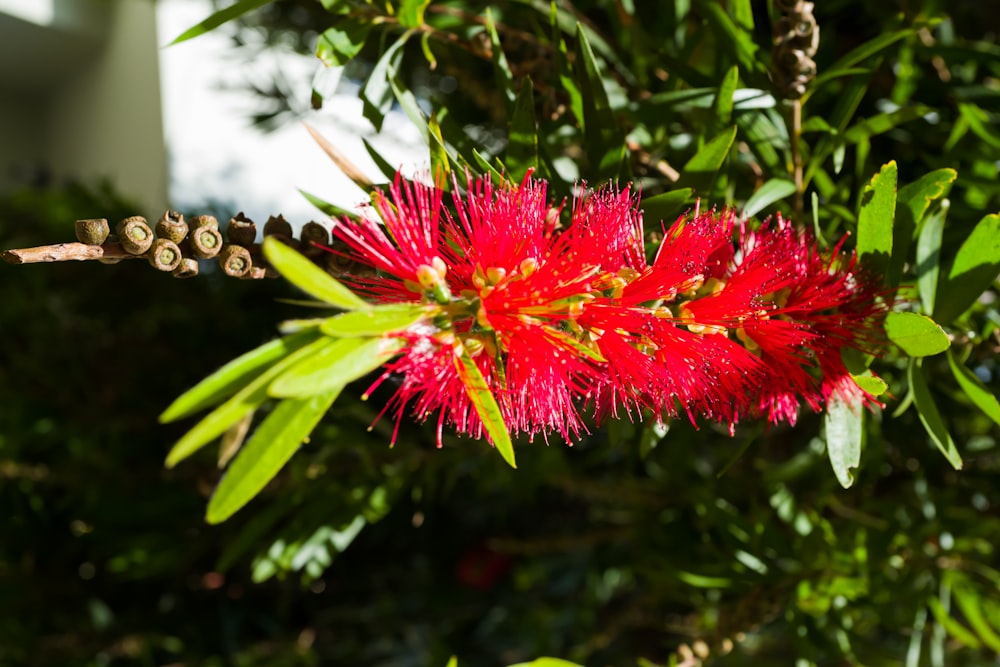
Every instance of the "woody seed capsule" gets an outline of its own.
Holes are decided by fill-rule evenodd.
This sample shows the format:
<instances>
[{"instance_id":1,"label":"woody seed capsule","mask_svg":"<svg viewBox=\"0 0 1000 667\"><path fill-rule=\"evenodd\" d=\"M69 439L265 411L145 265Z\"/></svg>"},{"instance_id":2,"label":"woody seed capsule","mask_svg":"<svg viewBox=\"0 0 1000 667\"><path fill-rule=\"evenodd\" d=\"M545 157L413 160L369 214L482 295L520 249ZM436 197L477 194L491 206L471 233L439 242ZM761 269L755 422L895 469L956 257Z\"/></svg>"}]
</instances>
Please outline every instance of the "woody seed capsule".
<instances>
[{"instance_id":1,"label":"woody seed capsule","mask_svg":"<svg viewBox=\"0 0 1000 667\"><path fill-rule=\"evenodd\" d=\"M214 216L208 215L199 215L192 218L190 224L191 229L196 229L202 227L208 227L218 229L219 226L218 221Z\"/></svg>"},{"instance_id":2,"label":"woody seed capsule","mask_svg":"<svg viewBox=\"0 0 1000 667\"><path fill-rule=\"evenodd\" d=\"M237 245L227 245L223 247L218 260L223 272L232 277L241 277L247 274L251 269L253 264L250 252L244 247Z\"/></svg>"},{"instance_id":3,"label":"woody seed capsule","mask_svg":"<svg viewBox=\"0 0 1000 667\"><path fill-rule=\"evenodd\" d=\"M216 227L205 225L195 229L189 234L188 238L192 252L198 259L209 259L214 257L219 254L223 247L223 242L222 235Z\"/></svg>"},{"instance_id":4,"label":"woody seed capsule","mask_svg":"<svg viewBox=\"0 0 1000 667\"><path fill-rule=\"evenodd\" d=\"M184 216L176 211L167 211L156 223L155 229L157 238L166 239L175 243L180 243L188 233L188 225L184 220Z\"/></svg>"},{"instance_id":5,"label":"woody seed capsule","mask_svg":"<svg viewBox=\"0 0 1000 667\"><path fill-rule=\"evenodd\" d=\"M154 240L153 232L143 216L131 216L118 223L116 230L123 248L126 252L136 255L144 254L151 246Z\"/></svg>"},{"instance_id":6,"label":"woody seed capsule","mask_svg":"<svg viewBox=\"0 0 1000 667\"><path fill-rule=\"evenodd\" d=\"M109 223L105 218L98 219L78 220L75 223L76 237L80 242L91 245L100 245L107 239L110 233Z\"/></svg>"},{"instance_id":7,"label":"woody seed capsule","mask_svg":"<svg viewBox=\"0 0 1000 667\"><path fill-rule=\"evenodd\" d=\"M280 214L277 216L270 216L264 226L263 232L264 236L269 236L273 235L284 236L292 238L293 234L291 224Z\"/></svg>"},{"instance_id":8,"label":"woody seed capsule","mask_svg":"<svg viewBox=\"0 0 1000 667\"><path fill-rule=\"evenodd\" d=\"M147 259L152 266L161 271L174 271L180 264L183 258L180 248L176 243L166 238L158 238L146 254Z\"/></svg>"},{"instance_id":9,"label":"woody seed capsule","mask_svg":"<svg viewBox=\"0 0 1000 667\"><path fill-rule=\"evenodd\" d=\"M255 242L257 231L256 224L241 212L234 217L230 219L226 231L227 240L231 243L246 246L250 246Z\"/></svg>"},{"instance_id":10,"label":"woody seed capsule","mask_svg":"<svg viewBox=\"0 0 1000 667\"><path fill-rule=\"evenodd\" d=\"M173 277L178 278L189 278L198 275L199 269L199 265L197 260L192 258L182 258L178 266L173 271Z\"/></svg>"}]
</instances>

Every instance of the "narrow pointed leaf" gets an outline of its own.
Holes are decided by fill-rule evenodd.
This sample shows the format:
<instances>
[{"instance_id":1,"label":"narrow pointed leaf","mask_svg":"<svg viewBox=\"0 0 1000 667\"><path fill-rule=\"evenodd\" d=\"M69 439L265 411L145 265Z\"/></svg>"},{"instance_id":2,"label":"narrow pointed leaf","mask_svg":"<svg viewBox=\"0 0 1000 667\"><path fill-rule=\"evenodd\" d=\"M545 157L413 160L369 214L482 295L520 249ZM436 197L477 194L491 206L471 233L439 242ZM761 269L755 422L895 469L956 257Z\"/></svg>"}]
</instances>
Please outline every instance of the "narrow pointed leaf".
<instances>
[{"instance_id":1,"label":"narrow pointed leaf","mask_svg":"<svg viewBox=\"0 0 1000 667\"><path fill-rule=\"evenodd\" d=\"M281 402L261 424L237 455L213 494L207 509L206 520L213 524L224 521L245 505L265 487L295 453L333 403L340 392L341 387L318 395L300 399L287 399Z\"/></svg>"},{"instance_id":2,"label":"narrow pointed leaf","mask_svg":"<svg viewBox=\"0 0 1000 667\"><path fill-rule=\"evenodd\" d=\"M929 216L923 225L918 238L916 252L916 264L917 280L921 302L924 312L931 313L935 311L936 298L939 281L940 253L944 227L949 207L946 199L939 209Z\"/></svg>"},{"instance_id":3,"label":"narrow pointed leaf","mask_svg":"<svg viewBox=\"0 0 1000 667\"><path fill-rule=\"evenodd\" d=\"M719 86L718 91L712 103L713 119L713 133L717 132L731 124L734 106L734 96L739 80L739 69L734 64L726 73Z\"/></svg>"},{"instance_id":4,"label":"narrow pointed leaf","mask_svg":"<svg viewBox=\"0 0 1000 667\"><path fill-rule=\"evenodd\" d=\"M744 206L743 211L746 216L751 217L755 216L761 211L775 202L790 196L795 193L795 184L791 181L785 179L775 178L767 181L747 200Z\"/></svg>"},{"instance_id":5,"label":"narrow pointed leaf","mask_svg":"<svg viewBox=\"0 0 1000 667\"><path fill-rule=\"evenodd\" d=\"M892 312L885 319L885 330L888 338L910 356L915 357L929 356L941 353L948 349L951 341L941 327L930 318L919 314L908 312Z\"/></svg>"},{"instance_id":6,"label":"narrow pointed leaf","mask_svg":"<svg viewBox=\"0 0 1000 667\"><path fill-rule=\"evenodd\" d=\"M662 222L669 226L690 200L694 191L690 188L680 188L643 199L641 204L646 220Z\"/></svg>"},{"instance_id":7,"label":"narrow pointed leaf","mask_svg":"<svg viewBox=\"0 0 1000 667\"><path fill-rule=\"evenodd\" d=\"M191 429L176 443L167 456L166 463L167 467L172 467L195 452L209 442L220 436L232 426L262 404L268 399L267 388L273 379L302 360L310 357L320 348L328 343L329 339L320 338L289 354L263 372L224 403L210 413Z\"/></svg>"},{"instance_id":8,"label":"narrow pointed leaf","mask_svg":"<svg viewBox=\"0 0 1000 667\"><path fill-rule=\"evenodd\" d=\"M177 420L216 404L233 394L278 361L317 338L316 332L309 331L303 333L274 340L236 358L200 382L194 387L177 398L159 417L160 422L165 423Z\"/></svg>"},{"instance_id":9,"label":"narrow pointed leaf","mask_svg":"<svg viewBox=\"0 0 1000 667\"><path fill-rule=\"evenodd\" d=\"M938 297L934 313L935 319L943 324L947 324L966 311L1000 274L1000 214L991 214L982 218L960 247L944 282L938 287Z\"/></svg>"},{"instance_id":10,"label":"narrow pointed leaf","mask_svg":"<svg viewBox=\"0 0 1000 667\"><path fill-rule=\"evenodd\" d=\"M737 126L732 126L708 142L686 163L681 171L681 176L675 185L679 187L691 187L698 191L703 191L710 188L718 171L727 159L735 138L737 130Z\"/></svg>"},{"instance_id":11,"label":"narrow pointed leaf","mask_svg":"<svg viewBox=\"0 0 1000 667\"><path fill-rule=\"evenodd\" d=\"M887 283L891 286L898 286L911 247L922 225L924 218L933 202L947 196L952 184L957 176L957 172L952 169L940 169L928 173L913 182L899 188L897 192L896 216L893 233L893 251Z\"/></svg>"},{"instance_id":12,"label":"narrow pointed leaf","mask_svg":"<svg viewBox=\"0 0 1000 667\"><path fill-rule=\"evenodd\" d=\"M989 649L1000 654L1000 636L993 629L983 614L981 598L973 588L967 584L953 586L952 592L962 615L972 628L977 636Z\"/></svg>"},{"instance_id":13,"label":"narrow pointed leaf","mask_svg":"<svg viewBox=\"0 0 1000 667\"><path fill-rule=\"evenodd\" d=\"M949 349L947 356L950 368L956 380L963 391L975 405L979 407L985 414L997 424L1000 425L1000 403L997 398L979 379L968 367L958 361Z\"/></svg>"},{"instance_id":14,"label":"narrow pointed leaf","mask_svg":"<svg viewBox=\"0 0 1000 667\"><path fill-rule=\"evenodd\" d=\"M858 218L857 249L859 255L871 266L881 271L887 269L892 252L893 228L896 200L897 166L893 160L882 167L879 173L875 175L864 189Z\"/></svg>"},{"instance_id":15,"label":"narrow pointed leaf","mask_svg":"<svg viewBox=\"0 0 1000 667\"><path fill-rule=\"evenodd\" d=\"M514 104L514 109L509 125L509 137L505 155L505 163L510 171L510 177L517 182L522 180L530 168L538 167L538 141L534 99L531 78L525 77L522 81L521 89Z\"/></svg>"},{"instance_id":16,"label":"narrow pointed leaf","mask_svg":"<svg viewBox=\"0 0 1000 667\"><path fill-rule=\"evenodd\" d=\"M860 464L863 429L863 409L859 402L853 405L845 401L835 393L826 405L825 426L827 453L836 477L843 488L850 488L854 482L854 475L851 470L857 468Z\"/></svg>"},{"instance_id":17,"label":"narrow pointed leaf","mask_svg":"<svg viewBox=\"0 0 1000 667\"><path fill-rule=\"evenodd\" d=\"M462 350L454 355L454 365L469 397L486 430L494 446L504 459L512 468L516 468L514 451L508 428L495 398L478 367L466 350Z\"/></svg>"},{"instance_id":18,"label":"narrow pointed leaf","mask_svg":"<svg viewBox=\"0 0 1000 667\"><path fill-rule=\"evenodd\" d=\"M957 470L962 468L962 459L941 415L932 397L918 359L911 359L908 369L908 379L920 420L934 443L953 467Z\"/></svg>"},{"instance_id":19,"label":"narrow pointed leaf","mask_svg":"<svg viewBox=\"0 0 1000 667\"><path fill-rule=\"evenodd\" d=\"M977 637L960 622L954 618L946 611L938 598L931 598L927 603L937 622L954 638L969 648L973 649L977 649L981 648L981 643Z\"/></svg>"},{"instance_id":20,"label":"narrow pointed leaf","mask_svg":"<svg viewBox=\"0 0 1000 667\"><path fill-rule=\"evenodd\" d=\"M369 304L353 293L346 287L308 259L282 242L271 237L266 237L263 243L263 249L265 256L275 269L290 282L310 295L332 305L348 310L367 309Z\"/></svg>"},{"instance_id":21,"label":"narrow pointed leaf","mask_svg":"<svg viewBox=\"0 0 1000 667\"><path fill-rule=\"evenodd\" d=\"M364 338L346 338L342 339L328 339L326 344L313 355L286 369L271 382L268 388L269 395L276 398L305 397L322 393L344 385L367 374L392 358L406 344L400 339Z\"/></svg>"},{"instance_id":22,"label":"narrow pointed leaf","mask_svg":"<svg viewBox=\"0 0 1000 667\"><path fill-rule=\"evenodd\" d=\"M197 37L210 31L253 10L275 1L276 0L238 0L237 2L216 12L201 22L185 31L169 44L173 45Z\"/></svg>"},{"instance_id":23,"label":"narrow pointed leaf","mask_svg":"<svg viewBox=\"0 0 1000 667\"><path fill-rule=\"evenodd\" d=\"M379 304L368 309L350 312L323 320L320 329L325 335L345 338L353 337L377 336L406 329L418 322L427 315L427 307L419 303Z\"/></svg>"}]
</instances>

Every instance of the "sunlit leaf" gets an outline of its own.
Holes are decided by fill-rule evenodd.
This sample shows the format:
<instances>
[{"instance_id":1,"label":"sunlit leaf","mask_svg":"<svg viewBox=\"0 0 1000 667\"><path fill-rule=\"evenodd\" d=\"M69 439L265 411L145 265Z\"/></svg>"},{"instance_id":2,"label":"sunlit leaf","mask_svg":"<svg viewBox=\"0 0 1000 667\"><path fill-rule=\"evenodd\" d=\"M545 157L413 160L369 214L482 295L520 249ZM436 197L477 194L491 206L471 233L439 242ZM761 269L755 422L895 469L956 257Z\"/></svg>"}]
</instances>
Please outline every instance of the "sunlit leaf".
<instances>
[{"instance_id":1,"label":"sunlit leaf","mask_svg":"<svg viewBox=\"0 0 1000 667\"><path fill-rule=\"evenodd\" d=\"M870 266L883 271L887 267L892 253L893 225L895 215L897 168L895 161L889 161L871 180L862 193L861 207L858 216L857 252Z\"/></svg>"},{"instance_id":2,"label":"sunlit leaf","mask_svg":"<svg viewBox=\"0 0 1000 667\"><path fill-rule=\"evenodd\" d=\"M193 427L176 443L167 456L166 464L169 468L189 456L209 442L220 436L227 430L268 399L267 388L273 379L302 360L310 357L327 343L329 339L321 338L299 348L268 368L205 417Z\"/></svg>"},{"instance_id":3,"label":"sunlit leaf","mask_svg":"<svg viewBox=\"0 0 1000 667\"><path fill-rule=\"evenodd\" d=\"M955 469L962 469L962 459L942 417L932 397L921 367L919 359L911 359L908 368L908 379L910 388L913 393L913 400L918 412L920 420L934 443Z\"/></svg>"},{"instance_id":4,"label":"sunlit leaf","mask_svg":"<svg viewBox=\"0 0 1000 667\"><path fill-rule=\"evenodd\" d=\"M674 186L679 187L691 187L700 192L710 188L718 171L727 159L735 138L737 130L737 126L732 126L706 143L684 166L681 171L681 177Z\"/></svg>"},{"instance_id":5,"label":"sunlit leaf","mask_svg":"<svg viewBox=\"0 0 1000 667\"><path fill-rule=\"evenodd\" d=\"M300 399L288 399L281 401L261 424L236 456L212 496L207 509L206 520L214 524L224 521L245 505L264 488L292 456L312 431L340 393L341 387L328 392Z\"/></svg>"},{"instance_id":6,"label":"sunlit leaf","mask_svg":"<svg viewBox=\"0 0 1000 667\"><path fill-rule=\"evenodd\" d=\"M863 431L863 409L860 401L850 405L837 394L833 394L827 403L825 418L825 427L827 451L830 462L837 478L843 488L850 488L854 481L854 474L850 471L860 466L860 461Z\"/></svg>"},{"instance_id":7,"label":"sunlit leaf","mask_svg":"<svg viewBox=\"0 0 1000 667\"><path fill-rule=\"evenodd\" d=\"M317 339L317 331L309 331L299 334L277 339L263 345L234 359L173 401L169 407L160 415L159 420L164 423L174 421L216 404L233 394L278 361L309 343Z\"/></svg>"},{"instance_id":8,"label":"sunlit leaf","mask_svg":"<svg viewBox=\"0 0 1000 667\"><path fill-rule=\"evenodd\" d=\"M356 295L338 281L295 250L273 237L265 237L263 244L263 250L266 258L277 271L290 282L310 295L340 308L352 310L369 308L369 304Z\"/></svg>"},{"instance_id":9,"label":"sunlit leaf","mask_svg":"<svg viewBox=\"0 0 1000 667\"><path fill-rule=\"evenodd\" d=\"M366 338L345 338L341 339L329 339L309 357L282 371L269 385L268 394L275 398L304 397L325 392L344 385L365 375L391 359L406 343L400 339Z\"/></svg>"},{"instance_id":10,"label":"sunlit leaf","mask_svg":"<svg viewBox=\"0 0 1000 667\"><path fill-rule=\"evenodd\" d=\"M401 26L408 28L418 28L424 24L424 14L427 7L430 3L430 0L401 0L397 15Z\"/></svg>"},{"instance_id":11,"label":"sunlit leaf","mask_svg":"<svg viewBox=\"0 0 1000 667\"><path fill-rule=\"evenodd\" d=\"M328 67L336 67L345 65L353 59L362 49L373 24L370 20L365 20L349 16L345 16L339 20L331 27L326 29L319 37L317 41L316 54L320 61Z\"/></svg>"},{"instance_id":12,"label":"sunlit leaf","mask_svg":"<svg viewBox=\"0 0 1000 667\"><path fill-rule=\"evenodd\" d=\"M326 335L338 337L352 337L375 336L407 329L427 315L427 307L418 303L391 303L372 306L370 309L349 312L323 320L319 329Z\"/></svg>"},{"instance_id":13,"label":"sunlit leaf","mask_svg":"<svg viewBox=\"0 0 1000 667\"><path fill-rule=\"evenodd\" d=\"M454 365L463 385L494 446L504 459L512 468L516 468L514 450L508 428L494 396L475 362L464 348L454 354Z\"/></svg>"},{"instance_id":14,"label":"sunlit leaf","mask_svg":"<svg viewBox=\"0 0 1000 667\"><path fill-rule=\"evenodd\" d=\"M922 227L917 241L916 254L916 261L917 283L919 288L921 303L925 313L934 313L936 296L939 282L940 253L945 221L950 207L948 200L943 200L938 210L928 216Z\"/></svg>"},{"instance_id":15,"label":"sunlit leaf","mask_svg":"<svg viewBox=\"0 0 1000 667\"><path fill-rule=\"evenodd\" d=\"M982 645L979 639L969 630L957 620L949 615L937 598L932 598L928 600L928 605L937 623L943 627L947 632L951 636L966 646L973 649L979 649Z\"/></svg>"},{"instance_id":16,"label":"sunlit leaf","mask_svg":"<svg viewBox=\"0 0 1000 667\"><path fill-rule=\"evenodd\" d=\"M361 97L363 101L363 114L375 127L376 131L380 131L385 115L391 108L394 99L390 82L398 68L403 52L403 47L411 35L412 31L406 31L395 42L381 53L361 91Z\"/></svg>"},{"instance_id":17,"label":"sunlit leaf","mask_svg":"<svg viewBox=\"0 0 1000 667\"><path fill-rule=\"evenodd\" d=\"M546 657L542 657L529 662L517 663L508 667L584 667L583 665L556 658Z\"/></svg>"},{"instance_id":18,"label":"sunlit leaf","mask_svg":"<svg viewBox=\"0 0 1000 667\"><path fill-rule=\"evenodd\" d=\"M185 31L169 44L173 45L200 36L251 11L269 4L276 0L238 0L237 2L216 12L201 22Z\"/></svg>"},{"instance_id":19,"label":"sunlit leaf","mask_svg":"<svg viewBox=\"0 0 1000 667\"><path fill-rule=\"evenodd\" d=\"M751 217L755 216L762 210L774 203L794 194L796 189L794 182L781 178L774 178L765 182L745 203L743 209L744 215Z\"/></svg>"},{"instance_id":20,"label":"sunlit leaf","mask_svg":"<svg viewBox=\"0 0 1000 667\"><path fill-rule=\"evenodd\" d=\"M893 237L893 251L887 283L891 286L898 285L911 247L923 223L924 217L934 201L941 199L947 195L957 175L954 169L940 169L928 173L913 182L900 187L897 192L897 203Z\"/></svg>"},{"instance_id":21,"label":"sunlit leaf","mask_svg":"<svg viewBox=\"0 0 1000 667\"><path fill-rule=\"evenodd\" d=\"M892 312L886 317L885 330L888 338L907 354L913 357L931 356L943 352L949 348L950 341L947 335L939 325L929 317L915 313L907 312Z\"/></svg>"}]
</instances>

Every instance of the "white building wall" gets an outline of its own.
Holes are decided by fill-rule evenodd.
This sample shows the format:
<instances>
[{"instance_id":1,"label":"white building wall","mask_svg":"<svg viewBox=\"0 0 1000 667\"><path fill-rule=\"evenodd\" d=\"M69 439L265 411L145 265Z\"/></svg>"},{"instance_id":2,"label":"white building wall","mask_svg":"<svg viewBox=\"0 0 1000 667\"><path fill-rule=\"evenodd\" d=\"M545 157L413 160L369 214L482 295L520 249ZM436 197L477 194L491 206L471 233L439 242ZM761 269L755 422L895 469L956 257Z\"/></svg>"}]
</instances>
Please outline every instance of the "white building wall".
<instances>
[{"instance_id":1,"label":"white building wall","mask_svg":"<svg viewBox=\"0 0 1000 667\"><path fill-rule=\"evenodd\" d=\"M167 169L162 122L155 6L153 0L0 0L0 188L10 190L40 172L53 175L57 182L73 178L91 184L107 177L121 194L139 201L147 215L158 216L167 206Z\"/></svg>"}]
</instances>

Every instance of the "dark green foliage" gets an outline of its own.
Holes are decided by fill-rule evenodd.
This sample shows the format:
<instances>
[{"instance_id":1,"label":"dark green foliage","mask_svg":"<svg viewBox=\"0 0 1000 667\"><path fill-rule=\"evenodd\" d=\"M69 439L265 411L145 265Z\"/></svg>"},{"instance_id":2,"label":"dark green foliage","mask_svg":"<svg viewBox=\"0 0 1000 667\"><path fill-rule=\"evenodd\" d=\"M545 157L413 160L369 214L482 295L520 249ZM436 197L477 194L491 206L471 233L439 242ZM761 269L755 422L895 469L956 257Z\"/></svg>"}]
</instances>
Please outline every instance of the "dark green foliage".
<instances>
[{"instance_id":1,"label":"dark green foliage","mask_svg":"<svg viewBox=\"0 0 1000 667\"><path fill-rule=\"evenodd\" d=\"M552 180L554 197L567 196L576 180L633 179L641 188L647 226L652 232L695 203L744 206L761 216L779 211L813 230L832 248L844 236L900 287L883 360L847 360L865 387L887 386L884 411L863 418L843 405L826 416L804 412L795 427L743 426L733 437L712 427L611 422L572 450L559 443L516 443L517 471L483 444L444 434L444 449L434 449L434 430L403 422L392 450L393 418L375 419L393 388L384 384L362 403L365 380L348 386L298 454L255 500L221 527L202 523L206 499L221 475L209 447L167 472L161 462L184 428L156 425L156 417L177 395L229 360L270 340L280 320L305 316L272 298L294 295L284 282L172 281L139 264L2 267L0 442L0 510L6 518L0 549L0 663L15 665L238 664L446 665L504 665L548 654L590 665L675 665L698 640L709 649L706 665L850 664L927 666L992 664L1000 645L998 389L998 150L996 13L988 3L825 1L818 3L818 77L803 99L801 133L768 79L772 3L624 1L457 3L366 3L359 0L280 0L242 18L276 40L291 36L329 62L344 62L358 81L374 126L396 104L421 128L433 168L520 177L531 167ZM5 248L70 239L74 218L135 214L105 194L77 190L12 197L0 204L0 245ZM286 399L276 411L262 394L257 424L282 410L311 417L305 398ZM795 192L795 164L801 164L803 191Z\"/></svg>"}]
</instances>

